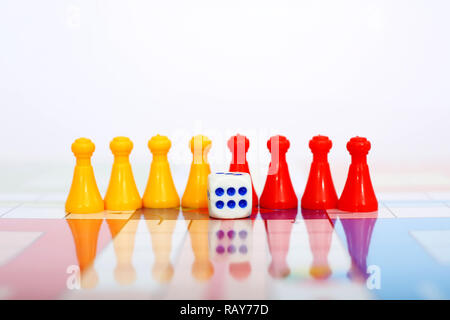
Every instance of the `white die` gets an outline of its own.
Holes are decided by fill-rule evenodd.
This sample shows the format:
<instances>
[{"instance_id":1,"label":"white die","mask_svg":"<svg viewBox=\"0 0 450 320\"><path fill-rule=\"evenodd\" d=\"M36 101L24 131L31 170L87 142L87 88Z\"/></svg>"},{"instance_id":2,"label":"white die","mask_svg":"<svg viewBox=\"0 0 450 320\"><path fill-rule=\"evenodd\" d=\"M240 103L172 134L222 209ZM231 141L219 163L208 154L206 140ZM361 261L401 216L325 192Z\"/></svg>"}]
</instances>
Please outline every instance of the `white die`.
<instances>
[{"instance_id":1,"label":"white die","mask_svg":"<svg viewBox=\"0 0 450 320\"><path fill-rule=\"evenodd\" d=\"M208 203L209 215L212 217L222 219L227 219L244 218L250 216L252 211L252 185L250 175L246 173L234 172L220 172L218 173L213 173L208 176Z\"/></svg>"}]
</instances>

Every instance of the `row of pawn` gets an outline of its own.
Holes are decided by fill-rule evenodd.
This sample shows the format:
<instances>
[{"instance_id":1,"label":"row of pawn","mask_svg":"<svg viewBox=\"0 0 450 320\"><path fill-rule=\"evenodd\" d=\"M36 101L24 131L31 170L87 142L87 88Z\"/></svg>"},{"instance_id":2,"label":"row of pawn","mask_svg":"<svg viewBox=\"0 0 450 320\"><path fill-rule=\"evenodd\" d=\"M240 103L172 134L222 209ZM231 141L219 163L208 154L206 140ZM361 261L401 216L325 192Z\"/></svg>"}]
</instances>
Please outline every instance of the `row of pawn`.
<instances>
[{"instance_id":1,"label":"row of pawn","mask_svg":"<svg viewBox=\"0 0 450 320\"><path fill-rule=\"evenodd\" d=\"M180 206L180 200L173 181L167 155L171 146L170 140L166 136L156 135L149 140L148 146L153 156L148 182L142 199L137 189L129 159L134 144L128 137L116 137L111 141L110 146L114 159L111 176L105 197L103 200L96 183L91 160L95 147L94 143L86 138L78 138L72 145L72 151L77 159L72 184L66 203L66 212L71 213L94 213L106 210L116 212L134 211L140 208L175 208ZM370 143L366 138L354 137L346 144L352 158L347 180L340 199L338 199L334 186L327 157L333 143L328 137L319 135L312 138L309 145L313 155L313 159L305 191L301 200L301 208L315 210L338 209L351 212L369 212L377 210L378 205L371 181L366 157L370 149ZM270 138L266 144L272 156L265 185L259 201L253 185L253 206L271 209L292 209L298 207L298 200L290 178L286 157L290 144L286 137L277 135ZM208 208L207 191L207 177L211 172L207 157L208 152L211 147L211 140L201 134L191 138L190 147L193 157L185 191L181 200L181 206L185 208L204 209ZM250 144L246 137L238 134L229 139L228 146L232 154L232 160L228 171L250 173L246 157Z\"/></svg>"}]
</instances>

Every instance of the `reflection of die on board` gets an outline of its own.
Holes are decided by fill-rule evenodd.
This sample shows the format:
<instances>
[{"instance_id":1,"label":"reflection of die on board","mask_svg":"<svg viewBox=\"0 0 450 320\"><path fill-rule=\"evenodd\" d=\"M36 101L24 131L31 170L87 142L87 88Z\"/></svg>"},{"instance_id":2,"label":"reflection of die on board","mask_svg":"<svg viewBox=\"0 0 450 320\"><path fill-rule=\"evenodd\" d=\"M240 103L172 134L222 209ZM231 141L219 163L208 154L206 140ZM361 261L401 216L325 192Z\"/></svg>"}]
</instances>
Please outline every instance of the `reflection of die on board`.
<instances>
[{"instance_id":1,"label":"reflection of die on board","mask_svg":"<svg viewBox=\"0 0 450 320\"><path fill-rule=\"evenodd\" d=\"M208 236L210 255L212 261L217 264L223 264L228 265L229 272L232 277L237 280L244 280L251 274L251 262L253 235L252 237L253 220L249 219L229 220L209 220L208 232Z\"/></svg>"}]
</instances>

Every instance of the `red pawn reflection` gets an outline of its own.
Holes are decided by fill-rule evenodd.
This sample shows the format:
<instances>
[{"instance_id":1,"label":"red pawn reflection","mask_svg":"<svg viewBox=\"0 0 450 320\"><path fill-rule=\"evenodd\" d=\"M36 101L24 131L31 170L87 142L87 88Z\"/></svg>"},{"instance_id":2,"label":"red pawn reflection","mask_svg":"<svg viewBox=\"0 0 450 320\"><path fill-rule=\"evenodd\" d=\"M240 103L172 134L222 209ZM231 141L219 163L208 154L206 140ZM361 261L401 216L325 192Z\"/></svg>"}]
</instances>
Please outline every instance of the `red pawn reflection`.
<instances>
[{"instance_id":1,"label":"red pawn reflection","mask_svg":"<svg viewBox=\"0 0 450 320\"><path fill-rule=\"evenodd\" d=\"M295 209L271 211L261 209L261 215L264 221L268 242L270 254L272 259L268 271L271 276L276 279L288 277L290 273L290 269L287 262L287 257L289 250L291 233L298 212L296 207Z\"/></svg>"},{"instance_id":2,"label":"red pawn reflection","mask_svg":"<svg viewBox=\"0 0 450 320\"><path fill-rule=\"evenodd\" d=\"M228 147L232 154L232 159L229 170L231 172L244 172L250 174L249 166L247 160L246 155L248 151L250 144L249 139L242 135L237 134L237 135L231 137L228 141ZM252 201L253 207L258 207L258 198L252 180Z\"/></svg>"},{"instance_id":3,"label":"red pawn reflection","mask_svg":"<svg viewBox=\"0 0 450 320\"><path fill-rule=\"evenodd\" d=\"M310 268L310 275L314 278L320 280L326 279L330 277L332 273L328 260L328 256L331 246L332 237L334 230L335 219L330 220L325 210L318 211L312 210L302 209L302 215L307 229L310 246L313 258L312 264Z\"/></svg>"},{"instance_id":4,"label":"red pawn reflection","mask_svg":"<svg viewBox=\"0 0 450 320\"><path fill-rule=\"evenodd\" d=\"M271 162L263 191L260 200L260 205L262 208L273 209L292 209L298 207L298 200L292 184L286 159L286 154L290 146L289 140L283 136L275 136L268 139L267 146L271 154Z\"/></svg>"},{"instance_id":5,"label":"red pawn reflection","mask_svg":"<svg viewBox=\"0 0 450 320\"><path fill-rule=\"evenodd\" d=\"M372 234L377 218L377 212L371 218L354 218L356 219L349 218L344 214L339 217L343 226L347 241L348 250L352 260L352 265L348 275L349 279L362 280L366 280L369 275L367 271L367 258L369 250Z\"/></svg>"}]
</instances>

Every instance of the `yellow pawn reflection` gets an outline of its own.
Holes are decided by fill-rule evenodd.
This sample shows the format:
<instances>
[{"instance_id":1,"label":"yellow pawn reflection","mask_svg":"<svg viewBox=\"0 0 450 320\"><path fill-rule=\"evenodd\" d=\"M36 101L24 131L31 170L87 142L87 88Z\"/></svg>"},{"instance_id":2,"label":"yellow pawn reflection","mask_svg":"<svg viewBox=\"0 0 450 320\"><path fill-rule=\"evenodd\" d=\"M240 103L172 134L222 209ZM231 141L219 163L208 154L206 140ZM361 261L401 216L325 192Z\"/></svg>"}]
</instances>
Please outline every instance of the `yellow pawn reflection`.
<instances>
[{"instance_id":1,"label":"yellow pawn reflection","mask_svg":"<svg viewBox=\"0 0 450 320\"><path fill-rule=\"evenodd\" d=\"M93 265L96 256L96 252L99 232L103 220L99 219L66 219L67 222L71 230L73 237L80 270L80 282L82 288L87 289L96 287L98 280L98 275Z\"/></svg>"},{"instance_id":2,"label":"yellow pawn reflection","mask_svg":"<svg viewBox=\"0 0 450 320\"><path fill-rule=\"evenodd\" d=\"M164 136L156 135L149 140L148 147L153 155L148 182L143 197L143 207L148 208L175 208L180 206L180 199L175 187L172 177L169 164L167 157L167 154L171 146L170 140Z\"/></svg>"},{"instance_id":3,"label":"yellow pawn reflection","mask_svg":"<svg viewBox=\"0 0 450 320\"><path fill-rule=\"evenodd\" d=\"M206 136L198 135L192 138L190 142L190 147L193 154L193 159L186 188L182 200L182 207L187 208L208 208L207 191L207 180L208 176L211 172L209 164L207 160L207 154L211 147L211 141Z\"/></svg>"},{"instance_id":4,"label":"yellow pawn reflection","mask_svg":"<svg viewBox=\"0 0 450 320\"><path fill-rule=\"evenodd\" d=\"M132 262L135 240L135 236L139 220L111 219L107 219L107 223L113 238L113 244L116 257L116 266L114 272L115 281L122 285L130 285L134 283L136 279L136 272Z\"/></svg>"},{"instance_id":5,"label":"yellow pawn reflection","mask_svg":"<svg viewBox=\"0 0 450 320\"><path fill-rule=\"evenodd\" d=\"M114 156L114 161L110 181L105 197L105 209L111 211L132 211L141 208L142 202L134 179L132 170L129 159L129 156L133 147L132 141L126 137L115 137L110 144L110 148Z\"/></svg>"},{"instance_id":6,"label":"yellow pawn reflection","mask_svg":"<svg viewBox=\"0 0 450 320\"><path fill-rule=\"evenodd\" d=\"M188 222L188 229L194 256L194 262L192 266L192 274L195 279L200 282L206 282L214 275L214 268L212 262L210 261L208 233L209 217L207 212L191 212L187 210L183 210L184 219Z\"/></svg>"},{"instance_id":7,"label":"yellow pawn reflection","mask_svg":"<svg viewBox=\"0 0 450 320\"><path fill-rule=\"evenodd\" d=\"M96 213L104 211L104 203L102 199L96 183L93 168L91 164L91 159L92 155L95 150L95 146L93 142L86 138L79 138L73 143L71 148L76 158L76 165L74 171L73 179L71 187L65 206L66 213Z\"/></svg>"},{"instance_id":8,"label":"yellow pawn reflection","mask_svg":"<svg viewBox=\"0 0 450 320\"><path fill-rule=\"evenodd\" d=\"M143 209L144 217L149 231L151 235L152 243L152 247L155 259L152 269L152 275L154 279L161 283L167 283L171 281L174 273L174 269L171 261L172 239L173 234L177 221L179 213L179 208L169 208L167 209Z\"/></svg>"}]
</instances>

